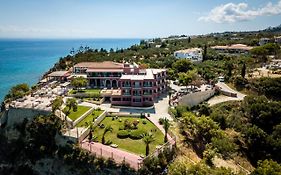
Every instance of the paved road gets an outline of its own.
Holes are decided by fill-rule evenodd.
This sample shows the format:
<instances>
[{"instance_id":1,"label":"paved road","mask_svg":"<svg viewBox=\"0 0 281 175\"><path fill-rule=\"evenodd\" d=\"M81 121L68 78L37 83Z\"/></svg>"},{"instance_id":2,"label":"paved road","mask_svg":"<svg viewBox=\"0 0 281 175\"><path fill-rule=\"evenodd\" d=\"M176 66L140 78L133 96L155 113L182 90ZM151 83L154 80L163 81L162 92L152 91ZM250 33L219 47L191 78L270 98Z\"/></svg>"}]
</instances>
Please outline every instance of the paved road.
<instances>
[{"instance_id":1,"label":"paved road","mask_svg":"<svg viewBox=\"0 0 281 175\"><path fill-rule=\"evenodd\" d=\"M207 103L211 106L224 102L229 101L239 101L243 100L246 95L239 92L231 88L224 83L222 82L220 82L215 85L219 87L223 90L227 92L236 93L237 95L237 97L231 97L223 95L212 97L214 98L209 99Z\"/></svg>"}]
</instances>

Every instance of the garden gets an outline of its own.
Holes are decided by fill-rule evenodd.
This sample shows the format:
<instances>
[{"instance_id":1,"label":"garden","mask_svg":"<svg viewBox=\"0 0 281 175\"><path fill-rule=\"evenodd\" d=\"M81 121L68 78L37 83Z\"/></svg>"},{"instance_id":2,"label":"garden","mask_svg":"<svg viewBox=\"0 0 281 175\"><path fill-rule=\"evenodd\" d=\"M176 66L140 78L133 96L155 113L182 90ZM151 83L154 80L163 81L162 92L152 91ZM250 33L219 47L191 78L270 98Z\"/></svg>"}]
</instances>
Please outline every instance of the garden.
<instances>
[{"instance_id":1,"label":"garden","mask_svg":"<svg viewBox=\"0 0 281 175\"><path fill-rule=\"evenodd\" d=\"M92 141L97 141L107 145L115 145L119 148L139 155L146 155L146 147L147 145L144 140L143 137L150 134L151 138L149 145L150 152L154 151L158 145L162 145L164 142L164 134L151 122L147 118L129 117L114 117L106 117L93 131Z\"/></svg>"}]
</instances>

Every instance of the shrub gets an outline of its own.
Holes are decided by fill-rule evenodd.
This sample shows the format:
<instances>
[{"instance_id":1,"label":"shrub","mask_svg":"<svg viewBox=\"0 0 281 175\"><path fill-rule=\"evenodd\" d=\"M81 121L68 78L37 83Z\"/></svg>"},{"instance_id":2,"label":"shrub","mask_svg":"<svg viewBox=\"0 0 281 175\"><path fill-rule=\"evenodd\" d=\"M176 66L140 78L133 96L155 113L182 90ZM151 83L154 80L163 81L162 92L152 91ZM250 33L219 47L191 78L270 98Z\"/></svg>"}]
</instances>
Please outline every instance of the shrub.
<instances>
[{"instance_id":1,"label":"shrub","mask_svg":"<svg viewBox=\"0 0 281 175\"><path fill-rule=\"evenodd\" d=\"M120 117L119 122L122 122L122 119Z\"/></svg>"},{"instance_id":2,"label":"shrub","mask_svg":"<svg viewBox=\"0 0 281 175\"><path fill-rule=\"evenodd\" d=\"M120 130L124 130L125 129L124 126L120 126L119 129Z\"/></svg>"},{"instance_id":3,"label":"shrub","mask_svg":"<svg viewBox=\"0 0 281 175\"><path fill-rule=\"evenodd\" d=\"M159 118L159 124L162 125L164 121L164 119L163 118Z\"/></svg>"},{"instance_id":4,"label":"shrub","mask_svg":"<svg viewBox=\"0 0 281 175\"><path fill-rule=\"evenodd\" d=\"M146 131L140 130L134 130L130 132L129 138L139 140L137 139L141 139L143 134L147 132Z\"/></svg>"},{"instance_id":5,"label":"shrub","mask_svg":"<svg viewBox=\"0 0 281 175\"><path fill-rule=\"evenodd\" d=\"M121 139L128 138L129 136L129 132L126 130L121 130L117 132L117 137Z\"/></svg>"},{"instance_id":6,"label":"shrub","mask_svg":"<svg viewBox=\"0 0 281 175\"><path fill-rule=\"evenodd\" d=\"M143 124L147 124L147 121L145 120L142 121Z\"/></svg>"}]
</instances>

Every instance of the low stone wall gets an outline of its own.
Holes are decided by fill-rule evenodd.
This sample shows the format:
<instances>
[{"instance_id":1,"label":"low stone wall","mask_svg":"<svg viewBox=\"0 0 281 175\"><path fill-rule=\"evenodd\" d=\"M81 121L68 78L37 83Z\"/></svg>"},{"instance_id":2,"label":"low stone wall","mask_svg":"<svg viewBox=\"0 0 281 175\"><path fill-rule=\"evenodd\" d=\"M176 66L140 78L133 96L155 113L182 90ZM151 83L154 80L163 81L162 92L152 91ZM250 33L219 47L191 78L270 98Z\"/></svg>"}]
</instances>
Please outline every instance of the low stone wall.
<instances>
[{"instance_id":1,"label":"low stone wall","mask_svg":"<svg viewBox=\"0 0 281 175\"><path fill-rule=\"evenodd\" d=\"M94 126L98 126L99 123L103 120L104 120L104 118L108 115L107 111L104 111L94 122L93 126L96 127Z\"/></svg>"},{"instance_id":2,"label":"low stone wall","mask_svg":"<svg viewBox=\"0 0 281 175\"><path fill-rule=\"evenodd\" d=\"M78 143L80 143L89 135L90 131L90 127L86 127L88 128L85 128L85 130L83 130L81 134L80 134L78 139Z\"/></svg>"},{"instance_id":3,"label":"low stone wall","mask_svg":"<svg viewBox=\"0 0 281 175\"><path fill-rule=\"evenodd\" d=\"M138 113L132 114L124 112L125 113L119 112L121 113L110 113L106 116L113 117L117 116L120 117L141 117L141 114Z\"/></svg>"},{"instance_id":4,"label":"low stone wall","mask_svg":"<svg viewBox=\"0 0 281 175\"><path fill-rule=\"evenodd\" d=\"M85 113L82 115L77 119L73 122L73 126L75 126L81 121L85 118L96 109L94 108L89 109L86 113Z\"/></svg>"},{"instance_id":5,"label":"low stone wall","mask_svg":"<svg viewBox=\"0 0 281 175\"><path fill-rule=\"evenodd\" d=\"M191 107L195 106L208 99L212 97L213 96L214 96L216 90L215 89L214 87L213 89L205 91L192 93L190 94L185 95L181 97L179 101L179 105L186 105Z\"/></svg>"},{"instance_id":6,"label":"low stone wall","mask_svg":"<svg viewBox=\"0 0 281 175\"><path fill-rule=\"evenodd\" d=\"M90 130L90 127L85 128L78 137L78 141L79 143L83 141L89 134ZM94 122L93 127L99 126L97 125L107 116L107 112L105 110Z\"/></svg>"}]
</instances>

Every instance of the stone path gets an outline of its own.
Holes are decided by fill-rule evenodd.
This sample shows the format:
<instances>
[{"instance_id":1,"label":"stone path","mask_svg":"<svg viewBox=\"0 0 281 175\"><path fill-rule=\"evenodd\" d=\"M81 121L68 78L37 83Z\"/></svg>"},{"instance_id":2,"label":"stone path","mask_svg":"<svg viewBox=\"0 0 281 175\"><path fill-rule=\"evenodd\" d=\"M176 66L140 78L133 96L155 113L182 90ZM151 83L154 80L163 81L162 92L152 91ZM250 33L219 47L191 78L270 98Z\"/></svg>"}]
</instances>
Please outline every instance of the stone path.
<instances>
[{"instance_id":1,"label":"stone path","mask_svg":"<svg viewBox=\"0 0 281 175\"><path fill-rule=\"evenodd\" d=\"M89 143L88 141L84 140L81 144L81 146L82 148L87 150L98 157L102 157L107 159L110 158L114 159L117 162L115 163L121 164L124 160L125 162L125 163L129 164L131 168L133 168L137 170L140 168L140 163L142 162L142 158L141 157L137 155L117 148L113 148L109 146L104 145L100 143L94 142Z\"/></svg>"}]
</instances>

